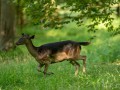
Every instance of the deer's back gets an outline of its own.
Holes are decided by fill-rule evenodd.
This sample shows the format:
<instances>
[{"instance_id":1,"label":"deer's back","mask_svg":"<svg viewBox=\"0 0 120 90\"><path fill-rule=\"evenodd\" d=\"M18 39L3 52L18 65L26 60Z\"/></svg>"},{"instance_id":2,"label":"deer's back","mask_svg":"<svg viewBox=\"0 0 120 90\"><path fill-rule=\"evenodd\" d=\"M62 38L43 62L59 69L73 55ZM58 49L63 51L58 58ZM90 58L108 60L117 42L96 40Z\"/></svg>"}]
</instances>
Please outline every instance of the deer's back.
<instances>
[{"instance_id":1,"label":"deer's back","mask_svg":"<svg viewBox=\"0 0 120 90\"><path fill-rule=\"evenodd\" d=\"M63 50L64 47L69 45L69 47L72 46L72 47L75 46L79 46L79 44L77 42L68 40L66 41L57 42L45 44L39 47L39 52L43 51L44 50L48 49L52 51L51 53L53 54L59 51Z\"/></svg>"},{"instance_id":2,"label":"deer's back","mask_svg":"<svg viewBox=\"0 0 120 90\"><path fill-rule=\"evenodd\" d=\"M42 58L46 60L51 60L52 63L57 62L64 61L62 60L69 59L74 59L78 57L79 57L80 51L80 46L77 42L68 40L69 41L64 41L52 43L45 44L39 47L38 48L38 52L39 52L41 56L46 55Z\"/></svg>"}]
</instances>

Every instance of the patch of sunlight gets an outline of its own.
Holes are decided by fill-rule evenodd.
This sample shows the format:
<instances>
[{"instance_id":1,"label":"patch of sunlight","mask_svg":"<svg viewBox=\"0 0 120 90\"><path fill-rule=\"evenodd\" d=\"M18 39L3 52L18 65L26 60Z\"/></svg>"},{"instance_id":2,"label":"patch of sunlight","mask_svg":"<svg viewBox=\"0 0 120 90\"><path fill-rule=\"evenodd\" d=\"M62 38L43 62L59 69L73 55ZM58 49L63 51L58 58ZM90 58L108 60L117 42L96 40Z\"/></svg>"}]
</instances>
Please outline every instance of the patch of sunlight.
<instances>
[{"instance_id":1,"label":"patch of sunlight","mask_svg":"<svg viewBox=\"0 0 120 90\"><path fill-rule=\"evenodd\" d=\"M112 64L119 65L120 67L120 60L116 59L118 60Z\"/></svg>"},{"instance_id":2,"label":"patch of sunlight","mask_svg":"<svg viewBox=\"0 0 120 90\"><path fill-rule=\"evenodd\" d=\"M119 26L120 22L120 20L118 21L119 20L115 20L113 23L114 27L117 28Z\"/></svg>"},{"instance_id":3,"label":"patch of sunlight","mask_svg":"<svg viewBox=\"0 0 120 90\"><path fill-rule=\"evenodd\" d=\"M59 13L60 14L71 13L69 9L66 9L62 10L60 4L59 6L58 4L57 9Z\"/></svg>"},{"instance_id":4,"label":"patch of sunlight","mask_svg":"<svg viewBox=\"0 0 120 90\"><path fill-rule=\"evenodd\" d=\"M110 40L115 41L120 40L120 35L117 35L115 36Z\"/></svg>"},{"instance_id":5,"label":"patch of sunlight","mask_svg":"<svg viewBox=\"0 0 120 90\"><path fill-rule=\"evenodd\" d=\"M120 24L120 18L116 17L116 15L112 15L113 19L114 17L113 23L114 27L118 27Z\"/></svg>"},{"instance_id":6,"label":"patch of sunlight","mask_svg":"<svg viewBox=\"0 0 120 90\"><path fill-rule=\"evenodd\" d=\"M99 39L98 38L94 44L97 45L99 45L103 43L103 40Z\"/></svg>"},{"instance_id":7,"label":"patch of sunlight","mask_svg":"<svg viewBox=\"0 0 120 90\"><path fill-rule=\"evenodd\" d=\"M102 29L106 29L106 25L105 27L104 23L100 23L97 27L97 28Z\"/></svg>"},{"instance_id":8,"label":"patch of sunlight","mask_svg":"<svg viewBox=\"0 0 120 90\"><path fill-rule=\"evenodd\" d=\"M120 63L117 63L115 64L120 66Z\"/></svg>"},{"instance_id":9,"label":"patch of sunlight","mask_svg":"<svg viewBox=\"0 0 120 90\"><path fill-rule=\"evenodd\" d=\"M114 19L112 23L113 27L116 28L120 25L119 22L120 24L120 19L115 17L114 15L112 16ZM107 27L104 25L108 22L102 23L101 21L100 24L96 26L98 29L103 29L107 30Z\"/></svg>"},{"instance_id":10,"label":"patch of sunlight","mask_svg":"<svg viewBox=\"0 0 120 90\"><path fill-rule=\"evenodd\" d=\"M58 30L51 30L47 32L46 35L51 37L62 36L66 36L66 33L62 31Z\"/></svg>"}]
</instances>

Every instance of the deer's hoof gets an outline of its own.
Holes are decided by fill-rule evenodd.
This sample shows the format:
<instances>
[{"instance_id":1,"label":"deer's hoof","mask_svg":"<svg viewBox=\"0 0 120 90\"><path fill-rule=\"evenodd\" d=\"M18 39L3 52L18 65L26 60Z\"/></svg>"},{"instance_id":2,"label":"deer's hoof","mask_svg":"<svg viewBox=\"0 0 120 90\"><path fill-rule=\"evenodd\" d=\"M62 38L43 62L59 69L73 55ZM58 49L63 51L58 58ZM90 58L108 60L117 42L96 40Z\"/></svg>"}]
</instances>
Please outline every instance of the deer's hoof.
<instances>
[{"instance_id":1,"label":"deer's hoof","mask_svg":"<svg viewBox=\"0 0 120 90\"><path fill-rule=\"evenodd\" d=\"M46 72L48 73L44 72L45 77L47 75L51 75L55 73L50 72Z\"/></svg>"},{"instance_id":2,"label":"deer's hoof","mask_svg":"<svg viewBox=\"0 0 120 90\"><path fill-rule=\"evenodd\" d=\"M39 72L44 72L38 69L36 70Z\"/></svg>"},{"instance_id":3,"label":"deer's hoof","mask_svg":"<svg viewBox=\"0 0 120 90\"><path fill-rule=\"evenodd\" d=\"M45 74L50 75L55 74L52 72L49 72Z\"/></svg>"}]
</instances>

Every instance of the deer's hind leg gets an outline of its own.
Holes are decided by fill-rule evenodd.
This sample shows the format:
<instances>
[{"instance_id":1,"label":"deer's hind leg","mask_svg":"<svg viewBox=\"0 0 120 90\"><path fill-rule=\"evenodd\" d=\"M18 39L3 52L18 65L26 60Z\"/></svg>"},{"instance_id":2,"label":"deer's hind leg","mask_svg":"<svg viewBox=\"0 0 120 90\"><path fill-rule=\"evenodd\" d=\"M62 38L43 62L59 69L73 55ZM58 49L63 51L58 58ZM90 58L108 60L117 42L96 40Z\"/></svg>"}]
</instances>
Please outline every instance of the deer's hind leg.
<instances>
[{"instance_id":1,"label":"deer's hind leg","mask_svg":"<svg viewBox=\"0 0 120 90\"><path fill-rule=\"evenodd\" d=\"M86 71L86 56L83 55L83 57L81 54L79 59L83 60L83 73L87 72Z\"/></svg>"},{"instance_id":2,"label":"deer's hind leg","mask_svg":"<svg viewBox=\"0 0 120 90\"><path fill-rule=\"evenodd\" d=\"M75 76L77 76L79 71L80 66L78 62L77 64L77 62L72 60L72 61L69 62L74 66L75 66Z\"/></svg>"}]
</instances>

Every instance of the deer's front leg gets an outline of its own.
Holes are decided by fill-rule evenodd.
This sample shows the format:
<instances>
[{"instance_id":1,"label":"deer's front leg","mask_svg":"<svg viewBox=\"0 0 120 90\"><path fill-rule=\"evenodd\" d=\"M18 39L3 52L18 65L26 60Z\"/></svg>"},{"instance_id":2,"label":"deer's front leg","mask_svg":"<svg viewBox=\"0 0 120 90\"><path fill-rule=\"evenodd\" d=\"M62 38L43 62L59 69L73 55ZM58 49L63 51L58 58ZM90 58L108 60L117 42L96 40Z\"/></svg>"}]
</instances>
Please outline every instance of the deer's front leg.
<instances>
[{"instance_id":1,"label":"deer's front leg","mask_svg":"<svg viewBox=\"0 0 120 90\"><path fill-rule=\"evenodd\" d=\"M79 71L80 66L79 63L78 63L75 61L70 61L70 62L74 67L75 65L75 76L77 76Z\"/></svg>"},{"instance_id":2,"label":"deer's front leg","mask_svg":"<svg viewBox=\"0 0 120 90\"><path fill-rule=\"evenodd\" d=\"M41 68L45 65L43 64L39 64L38 67L38 71L40 72L44 72L40 70L42 69Z\"/></svg>"},{"instance_id":3,"label":"deer's front leg","mask_svg":"<svg viewBox=\"0 0 120 90\"><path fill-rule=\"evenodd\" d=\"M54 74L51 72L47 72L49 64L45 64L44 73L45 76L48 75Z\"/></svg>"}]
</instances>

